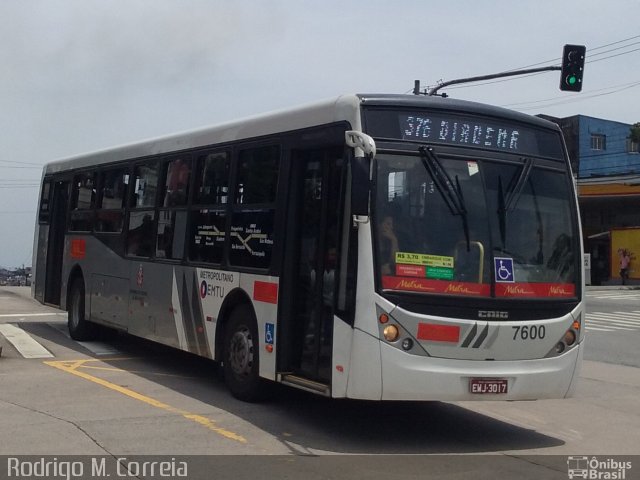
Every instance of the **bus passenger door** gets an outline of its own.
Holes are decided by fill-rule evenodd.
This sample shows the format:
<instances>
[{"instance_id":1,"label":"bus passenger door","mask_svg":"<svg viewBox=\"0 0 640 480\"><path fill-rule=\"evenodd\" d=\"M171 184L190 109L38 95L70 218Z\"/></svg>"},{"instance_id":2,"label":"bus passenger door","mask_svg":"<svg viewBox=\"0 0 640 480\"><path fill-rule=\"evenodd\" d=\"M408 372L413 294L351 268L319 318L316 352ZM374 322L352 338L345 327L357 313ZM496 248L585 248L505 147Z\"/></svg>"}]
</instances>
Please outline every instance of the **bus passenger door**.
<instances>
[{"instance_id":1,"label":"bus passenger door","mask_svg":"<svg viewBox=\"0 0 640 480\"><path fill-rule=\"evenodd\" d=\"M47 245L46 256L44 303L55 305L60 305L61 297L62 272L68 202L69 200L69 181L53 181L53 191L50 222Z\"/></svg>"},{"instance_id":2,"label":"bus passenger door","mask_svg":"<svg viewBox=\"0 0 640 480\"><path fill-rule=\"evenodd\" d=\"M337 276L338 236L338 217L340 197L342 147L341 148L292 151L292 178L290 184L296 186L290 197L291 212L288 217L293 228L288 229L285 266L285 289L288 302L282 319L280 345L284 347L284 362L280 362L280 372L290 372L292 376L310 380L330 387L331 374L335 280Z\"/></svg>"}]
</instances>

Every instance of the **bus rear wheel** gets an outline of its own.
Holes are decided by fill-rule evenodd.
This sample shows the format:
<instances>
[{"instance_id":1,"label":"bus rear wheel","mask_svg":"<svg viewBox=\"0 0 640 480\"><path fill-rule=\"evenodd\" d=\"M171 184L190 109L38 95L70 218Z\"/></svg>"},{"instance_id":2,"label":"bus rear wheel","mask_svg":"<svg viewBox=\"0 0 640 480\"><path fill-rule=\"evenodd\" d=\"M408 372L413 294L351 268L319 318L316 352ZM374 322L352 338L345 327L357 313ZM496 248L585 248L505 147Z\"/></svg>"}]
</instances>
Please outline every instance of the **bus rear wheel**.
<instances>
[{"instance_id":1,"label":"bus rear wheel","mask_svg":"<svg viewBox=\"0 0 640 480\"><path fill-rule=\"evenodd\" d=\"M72 283L70 294L70 302L68 312L68 327L71 338L78 341L90 340L95 337L96 330L96 326L90 322L85 317L85 291L83 279L77 278Z\"/></svg>"},{"instance_id":2,"label":"bus rear wheel","mask_svg":"<svg viewBox=\"0 0 640 480\"><path fill-rule=\"evenodd\" d=\"M223 367L225 382L233 396L241 400L250 402L262 399L264 394L264 385L259 376L259 355L257 325L253 311L246 305L240 305L232 311L225 329Z\"/></svg>"}]
</instances>

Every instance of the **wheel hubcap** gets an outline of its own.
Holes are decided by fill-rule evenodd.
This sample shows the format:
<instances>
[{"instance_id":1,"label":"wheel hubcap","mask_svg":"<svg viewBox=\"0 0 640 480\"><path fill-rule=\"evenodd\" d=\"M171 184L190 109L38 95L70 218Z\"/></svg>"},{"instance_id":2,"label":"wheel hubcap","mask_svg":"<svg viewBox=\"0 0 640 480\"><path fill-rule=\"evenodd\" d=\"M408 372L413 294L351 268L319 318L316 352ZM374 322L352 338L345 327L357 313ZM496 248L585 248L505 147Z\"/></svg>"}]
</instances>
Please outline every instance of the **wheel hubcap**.
<instances>
[{"instance_id":1,"label":"wheel hubcap","mask_svg":"<svg viewBox=\"0 0 640 480\"><path fill-rule=\"evenodd\" d=\"M231 338L229 352L229 361L231 368L236 375L241 376L248 376L251 372L253 361L253 344L250 332L247 328L242 328L234 333Z\"/></svg>"}]
</instances>

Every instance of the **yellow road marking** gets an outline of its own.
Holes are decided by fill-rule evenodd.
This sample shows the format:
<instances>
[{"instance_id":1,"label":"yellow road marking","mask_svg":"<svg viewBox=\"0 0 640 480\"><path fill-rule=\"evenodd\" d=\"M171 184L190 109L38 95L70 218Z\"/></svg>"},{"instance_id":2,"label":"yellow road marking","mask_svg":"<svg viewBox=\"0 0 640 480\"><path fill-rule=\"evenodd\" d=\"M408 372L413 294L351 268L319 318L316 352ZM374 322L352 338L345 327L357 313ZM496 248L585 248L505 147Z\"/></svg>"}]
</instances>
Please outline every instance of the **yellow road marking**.
<instances>
[{"instance_id":1,"label":"yellow road marking","mask_svg":"<svg viewBox=\"0 0 640 480\"><path fill-rule=\"evenodd\" d=\"M92 366L84 365L81 367L85 370L96 370L118 372L126 372L135 374L139 374L161 376L172 377L193 379L198 377L182 375L154 372L143 371L133 370L128 370L112 367L108 367Z\"/></svg>"},{"instance_id":2,"label":"yellow road marking","mask_svg":"<svg viewBox=\"0 0 640 480\"><path fill-rule=\"evenodd\" d=\"M186 419L193 421L226 438L243 443L248 441L240 435L217 426L215 422L204 416L194 414L167 404L145 395L139 393L126 387L121 386L79 370L79 368L84 367L86 363L101 361L100 359L88 359L84 360L60 361L44 361L45 364L87 380L152 406L174 414L180 415Z\"/></svg>"}]
</instances>

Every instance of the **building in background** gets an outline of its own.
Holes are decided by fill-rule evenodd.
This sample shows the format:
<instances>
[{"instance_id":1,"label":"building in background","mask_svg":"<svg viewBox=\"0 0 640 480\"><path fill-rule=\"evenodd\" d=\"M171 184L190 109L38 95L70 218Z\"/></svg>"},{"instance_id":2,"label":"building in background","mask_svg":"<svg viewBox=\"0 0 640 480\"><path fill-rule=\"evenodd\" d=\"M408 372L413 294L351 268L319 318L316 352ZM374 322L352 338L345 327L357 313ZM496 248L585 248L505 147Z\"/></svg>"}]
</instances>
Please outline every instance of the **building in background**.
<instances>
[{"instance_id":1,"label":"building in background","mask_svg":"<svg viewBox=\"0 0 640 480\"><path fill-rule=\"evenodd\" d=\"M538 115L557 124L562 128L577 183L585 247L585 253L591 253L591 279L593 284L610 283L620 283L617 250L621 247L631 251L630 279L640 280L640 145L630 139L632 125L625 123L580 115L563 118Z\"/></svg>"}]
</instances>

